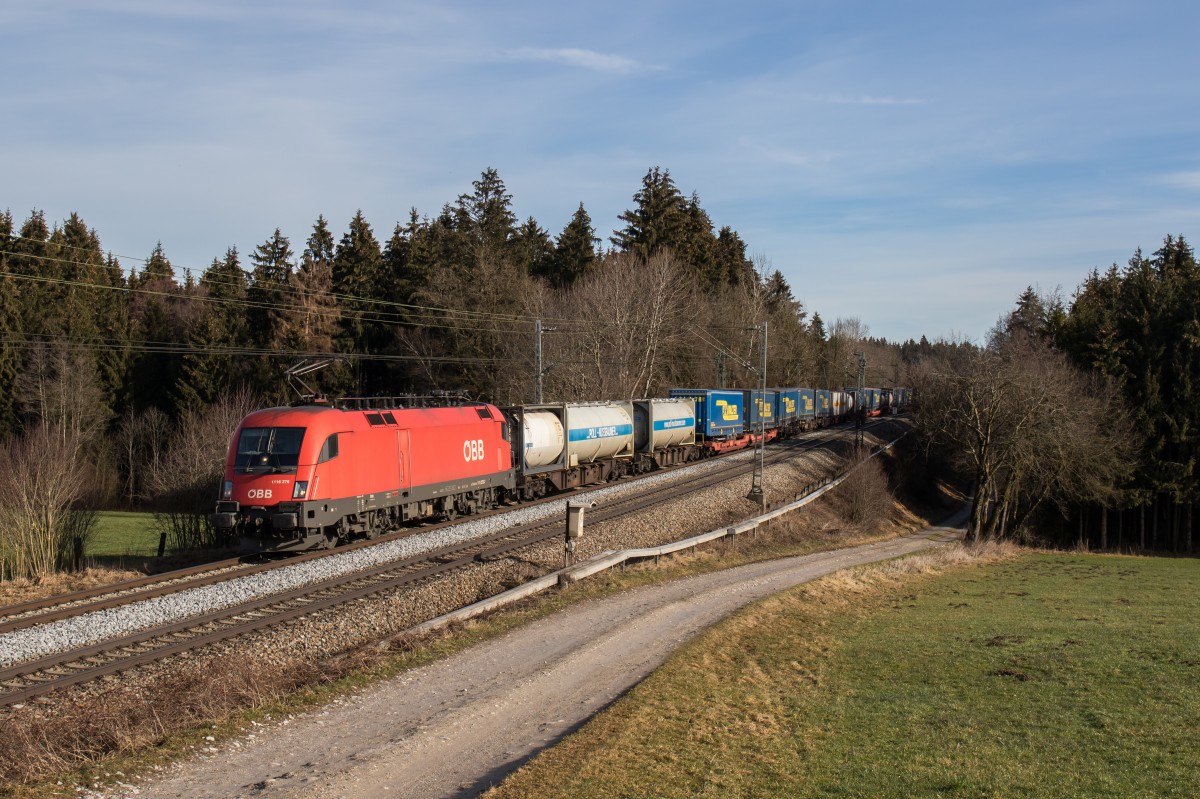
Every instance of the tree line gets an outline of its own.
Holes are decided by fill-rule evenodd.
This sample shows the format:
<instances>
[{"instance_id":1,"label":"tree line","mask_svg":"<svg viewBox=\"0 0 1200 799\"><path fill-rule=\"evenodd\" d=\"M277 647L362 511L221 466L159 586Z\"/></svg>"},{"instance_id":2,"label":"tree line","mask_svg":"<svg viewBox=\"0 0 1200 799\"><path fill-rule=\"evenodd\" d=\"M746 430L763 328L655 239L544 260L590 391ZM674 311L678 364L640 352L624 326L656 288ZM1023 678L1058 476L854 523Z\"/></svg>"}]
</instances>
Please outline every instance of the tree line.
<instances>
[{"instance_id":1,"label":"tree line","mask_svg":"<svg viewBox=\"0 0 1200 799\"><path fill-rule=\"evenodd\" d=\"M963 346L939 353L924 352L914 376L920 401L919 421L928 441L950 446L958 462L972 475L976 486L971 533L982 538L1014 536L1035 530L1044 538L1102 548L1194 550L1193 509L1199 490L1196 470L1200 447L1200 406L1194 395L1200 384L1200 274L1193 251L1183 237L1167 236L1159 249L1147 258L1139 249L1123 269L1114 264L1103 273L1093 269L1067 302L1058 292L1043 296L1029 286L981 347Z\"/></svg>"},{"instance_id":2,"label":"tree line","mask_svg":"<svg viewBox=\"0 0 1200 799\"><path fill-rule=\"evenodd\" d=\"M666 169L650 168L605 246L582 202L556 237L532 218L517 220L508 190L496 170L487 168L465 193L430 217L412 209L384 241L360 211L338 237L322 215L299 245L278 229L245 256L232 246L202 270L176 268L161 243L140 263L122 264L77 213L52 226L38 210L18 225L10 211L0 214L0 434L12 463L30 464L54 442L55 462L64 465L54 507L156 506L178 544L204 537L197 513L175 519L175 510L210 504L230 426L246 409L293 400L283 374L297 359L335 355L334 365L313 378L331 395L388 395L444 391L507 404L530 402L534 394L535 323L540 320L544 397L556 401L654 396L675 385L748 386L757 381L741 364L758 362L757 325L768 320L768 382L836 387L853 383L852 352L870 348L874 382L894 385L902 379L899 350L869 338L856 318L827 324L798 300L782 274L749 255L747 243L730 226L716 227L694 193L686 197ZM0 576L33 573L77 559L80 523L49 520L40 536L47 542L35 568L9 544L0 543ZM13 520L36 515L18 501L21 485L0 485L0 515ZM32 474L27 468L12 472L15 483Z\"/></svg>"}]
</instances>

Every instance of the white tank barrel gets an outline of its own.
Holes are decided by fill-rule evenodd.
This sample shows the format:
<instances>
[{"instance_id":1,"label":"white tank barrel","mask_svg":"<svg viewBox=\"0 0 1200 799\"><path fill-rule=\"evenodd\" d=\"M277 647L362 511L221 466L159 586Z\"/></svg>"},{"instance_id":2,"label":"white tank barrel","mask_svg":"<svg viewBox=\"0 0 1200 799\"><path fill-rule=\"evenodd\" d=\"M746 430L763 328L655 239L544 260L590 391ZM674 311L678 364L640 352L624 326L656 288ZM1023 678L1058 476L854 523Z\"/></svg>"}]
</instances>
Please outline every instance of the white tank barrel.
<instances>
[{"instance_id":1,"label":"white tank barrel","mask_svg":"<svg viewBox=\"0 0 1200 799\"><path fill-rule=\"evenodd\" d=\"M563 453L565 438L563 424L555 413L546 411L525 413L522 418L524 449L524 460L527 468L534 468L552 464L558 461Z\"/></svg>"},{"instance_id":2,"label":"white tank barrel","mask_svg":"<svg viewBox=\"0 0 1200 799\"><path fill-rule=\"evenodd\" d=\"M635 401L634 405L636 434L635 443L637 451L642 452L656 451L667 447L695 443L695 403L689 399L647 399Z\"/></svg>"},{"instance_id":3,"label":"white tank barrel","mask_svg":"<svg viewBox=\"0 0 1200 799\"><path fill-rule=\"evenodd\" d=\"M567 465L572 466L606 458L633 454L633 420L629 403L590 403L586 404L567 404L566 409L568 432L567 450L568 456Z\"/></svg>"}]
</instances>

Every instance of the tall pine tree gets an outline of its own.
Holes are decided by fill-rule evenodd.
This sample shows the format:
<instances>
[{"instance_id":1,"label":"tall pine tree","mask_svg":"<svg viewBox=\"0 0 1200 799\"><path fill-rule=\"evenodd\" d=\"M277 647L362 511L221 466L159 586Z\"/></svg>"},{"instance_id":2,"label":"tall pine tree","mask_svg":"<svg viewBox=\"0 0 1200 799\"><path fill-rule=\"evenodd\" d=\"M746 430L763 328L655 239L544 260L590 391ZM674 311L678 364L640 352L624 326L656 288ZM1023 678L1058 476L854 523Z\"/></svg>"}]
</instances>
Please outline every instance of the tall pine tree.
<instances>
[{"instance_id":1,"label":"tall pine tree","mask_svg":"<svg viewBox=\"0 0 1200 799\"><path fill-rule=\"evenodd\" d=\"M553 269L548 276L552 284L558 287L570 286L595 267L597 260L596 248L599 242L590 218L582 202L555 242L552 265Z\"/></svg>"}]
</instances>

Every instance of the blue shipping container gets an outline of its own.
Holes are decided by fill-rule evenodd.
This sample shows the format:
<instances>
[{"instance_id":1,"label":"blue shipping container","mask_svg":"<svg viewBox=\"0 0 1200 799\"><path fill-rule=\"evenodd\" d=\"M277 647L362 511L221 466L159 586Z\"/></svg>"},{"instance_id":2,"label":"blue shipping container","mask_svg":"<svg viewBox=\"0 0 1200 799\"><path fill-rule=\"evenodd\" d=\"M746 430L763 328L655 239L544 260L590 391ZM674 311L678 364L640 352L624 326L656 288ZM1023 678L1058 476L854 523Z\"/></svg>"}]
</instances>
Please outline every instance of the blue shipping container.
<instances>
[{"instance_id":1,"label":"blue shipping container","mask_svg":"<svg viewBox=\"0 0 1200 799\"><path fill-rule=\"evenodd\" d=\"M772 429L778 426L776 411L777 401L777 392L769 390L765 392L757 390L743 390L744 407L748 408L746 432L752 432L758 429L760 422L765 429Z\"/></svg>"},{"instance_id":2,"label":"blue shipping container","mask_svg":"<svg viewBox=\"0 0 1200 799\"><path fill-rule=\"evenodd\" d=\"M816 406L816 415L819 417L828 417L832 415L832 391L824 389L817 389L815 392Z\"/></svg>"},{"instance_id":3,"label":"blue shipping container","mask_svg":"<svg viewBox=\"0 0 1200 799\"><path fill-rule=\"evenodd\" d=\"M746 423L745 410L745 399L742 391L734 390L690 389L676 389L669 389L668 397L692 399L695 404L697 432L709 438L720 438L742 434Z\"/></svg>"},{"instance_id":4,"label":"blue shipping container","mask_svg":"<svg viewBox=\"0 0 1200 799\"><path fill-rule=\"evenodd\" d=\"M816 407L815 390L807 388L801 388L797 390L799 395L798 410L798 418L803 419L811 419L815 417L816 413Z\"/></svg>"},{"instance_id":5,"label":"blue shipping container","mask_svg":"<svg viewBox=\"0 0 1200 799\"><path fill-rule=\"evenodd\" d=\"M791 423L800 417L800 389L796 388L777 389L777 404L776 417L779 423Z\"/></svg>"}]
</instances>

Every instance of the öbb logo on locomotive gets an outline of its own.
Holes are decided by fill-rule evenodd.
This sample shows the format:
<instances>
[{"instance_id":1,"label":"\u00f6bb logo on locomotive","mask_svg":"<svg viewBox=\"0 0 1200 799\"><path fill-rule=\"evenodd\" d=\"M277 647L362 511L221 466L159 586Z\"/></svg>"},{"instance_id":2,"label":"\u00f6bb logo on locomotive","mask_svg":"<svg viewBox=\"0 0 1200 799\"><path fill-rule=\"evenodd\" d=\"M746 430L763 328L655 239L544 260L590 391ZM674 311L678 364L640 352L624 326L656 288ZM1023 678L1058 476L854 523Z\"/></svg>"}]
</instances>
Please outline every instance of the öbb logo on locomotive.
<instances>
[{"instance_id":1,"label":"\u00f6bb logo on locomotive","mask_svg":"<svg viewBox=\"0 0 1200 799\"><path fill-rule=\"evenodd\" d=\"M301 401L291 406L259 410L244 418L232 440L212 524L250 550L282 551L329 547L356 537L372 537L406 522L456 516L646 472L750 446L760 437L769 440L847 420L853 410L869 417L904 409L912 400L908 389L845 390L782 388L765 390L721 389L670 389L671 397L502 407L480 402L415 397Z\"/></svg>"},{"instance_id":2,"label":"\u00f6bb logo on locomotive","mask_svg":"<svg viewBox=\"0 0 1200 799\"><path fill-rule=\"evenodd\" d=\"M463 450L464 460L468 462L484 460L485 454L485 447L483 439L477 439L464 441Z\"/></svg>"}]
</instances>

